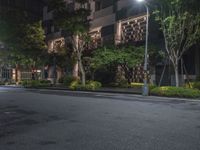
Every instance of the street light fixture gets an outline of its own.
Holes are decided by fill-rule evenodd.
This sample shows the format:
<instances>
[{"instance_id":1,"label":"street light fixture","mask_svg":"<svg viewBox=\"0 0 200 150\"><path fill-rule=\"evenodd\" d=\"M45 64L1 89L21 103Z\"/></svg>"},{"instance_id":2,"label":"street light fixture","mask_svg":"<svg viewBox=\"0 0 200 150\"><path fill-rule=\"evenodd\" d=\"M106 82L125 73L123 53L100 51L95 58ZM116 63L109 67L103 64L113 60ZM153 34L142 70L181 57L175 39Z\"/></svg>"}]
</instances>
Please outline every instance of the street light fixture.
<instances>
[{"instance_id":1,"label":"street light fixture","mask_svg":"<svg viewBox=\"0 0 200 150\"><path fill-rule=\"evenodd\" d=\"M146 20L146 34L145 47L145 51L144 66L144 83L143 90L142 92L143 96L148 96L149 92L149 90L147 82L147 72L148 56L148 43L149 27L149 9L147 5L145 0L135 0L139 3L143 3L146 9L146 15L147 13Z\"/></svg>"}]
</instances>

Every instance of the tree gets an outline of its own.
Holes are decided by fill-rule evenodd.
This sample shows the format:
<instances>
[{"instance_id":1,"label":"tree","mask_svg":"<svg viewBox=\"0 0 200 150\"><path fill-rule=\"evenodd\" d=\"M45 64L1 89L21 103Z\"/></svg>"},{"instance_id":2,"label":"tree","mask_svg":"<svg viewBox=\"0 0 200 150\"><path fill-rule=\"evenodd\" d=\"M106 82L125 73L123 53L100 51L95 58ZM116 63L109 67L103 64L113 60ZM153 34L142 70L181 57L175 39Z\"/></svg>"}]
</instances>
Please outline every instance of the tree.
<instances>
[{"instance_id":1,"label":"tree","mask_svg":"<svg viewBox=\"0 0 200 150\"><path fill-rule=\"evenodd\" d=\"M34 68L38 65L41 65L44 61L46 57L41 58L43 57L42 56L46 55L46 48L44 32L41 21L38 19L34 19L30 13L14 7L1 7L0 14L0 39L7 48L7 54L6 54L12 64L14 63L17 67L19 63L20 64L24 66L29 66L29 68Z\"/></svg>"},{"instance_id":2,"label":"tree","mask_svg":"<svg viewBox=\"0 0 200 150\"><path fill-rule=\"evenodd\" d=\"M44 30L43 30L41 21L36 19L32 18L30 13L27 12L17 8L12 7L6 8L8 7L2 7L0 13L0 41L7 47L8 51L8 53L12 54L13 60L16 54L16 56L17 60L22 59L27 59L30 63L30 60L34 61L35 63L40 61L41 60L42 60L40 56L44 54L46 49ZM23 61L20 62L23 63Z\"/></svg>"},{"instance_id":3,"label":"tree","mask_svg":"<svg viewBox=\"0 0 200 150\"><path fill-rule=\"evenodd\" d=\"M196 0L191 1L183 0L158 0L157 7L154 13L155 13L156 17L156 20L160 23L162 32L163 32L165 44L165 48L170 60L172 63L174 69L176 85L178 88L179 84L179 62L183 55L187 51L196 43L200 36L200 15L199 8L195 7L192 10L189 6L195 6L196 3L200 3Z\"/></svg>"},{"instance_id":4,"label":"tree","mask_svg":"<svg viewBox=\"0 0 200 150\"><path fill-rule=\"evenodd\" d=\"M144 54L144 48L142 47L126 46L114 47L116 46L113 46L109 47L105 47L97 49L94 53L94 55L92 59L92 63L91 66L96 69L101 67L104 66L113 65L117 67L120 66L125 74L125 78L127 79L128 83L132 83L131 82L133 75L133 70L135 67L143 62Z\"/></svg>"},{"instance_id":5,"label":"tree","mask_svg":"<svg viewBox=\"0 0 200 150\"><path fill-rule=\"evenodd\" d=\"M81 74L81 77L82 85L85 86L85 72L84 67L82 61L82 54L85 48L84 47L88 40L86 40L87 34L89 27L89 23L88 16L90 15L90 11L87 4L90 1L88 0L75 0L77 8L73 7L73 9L68 7L63 0L54 0L51 2L51 6L55 5L56 6L54 10L54 24L58 27L65 31L69 34L71 38L71 42L73 46L74 53L76 54L76 58L78 62L79 70Z\"/></svg>"}]
</instances>

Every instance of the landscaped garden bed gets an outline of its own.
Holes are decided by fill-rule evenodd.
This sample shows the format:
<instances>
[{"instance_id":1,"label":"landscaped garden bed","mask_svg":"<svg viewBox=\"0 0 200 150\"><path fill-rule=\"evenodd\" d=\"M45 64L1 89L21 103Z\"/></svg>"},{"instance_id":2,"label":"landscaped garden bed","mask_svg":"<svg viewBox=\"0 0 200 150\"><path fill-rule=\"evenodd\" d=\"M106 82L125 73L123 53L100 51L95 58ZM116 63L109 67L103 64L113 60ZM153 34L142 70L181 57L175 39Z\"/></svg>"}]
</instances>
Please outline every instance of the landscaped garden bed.
<instances>
[{"instance_id":1,"label":"landscaped garden bed","mask_svg":"<svg viewBox=\"0 0 200 150\"><path fill-rule=\"evenodd\" d=\"M161 96L172 97L187 98L200 98L200 90L196 89L187 88L183 87L175 87L169 86L166 86L162 87L157 87L153 89L149 92L151 92L151 95Z\"/></svg>"},{"instance_id":2,"label":"landscaped garden bed","mask_svg":"<svg viewBox=\"0 0 200 150\"><path fill-rule=\"evenodd\" d=\"M25 80L20 83L20 84L25 87L28 88L33 88L46 87L50 87L51 85L51 81L47 80Z\"/></svg>"}]
</instances>

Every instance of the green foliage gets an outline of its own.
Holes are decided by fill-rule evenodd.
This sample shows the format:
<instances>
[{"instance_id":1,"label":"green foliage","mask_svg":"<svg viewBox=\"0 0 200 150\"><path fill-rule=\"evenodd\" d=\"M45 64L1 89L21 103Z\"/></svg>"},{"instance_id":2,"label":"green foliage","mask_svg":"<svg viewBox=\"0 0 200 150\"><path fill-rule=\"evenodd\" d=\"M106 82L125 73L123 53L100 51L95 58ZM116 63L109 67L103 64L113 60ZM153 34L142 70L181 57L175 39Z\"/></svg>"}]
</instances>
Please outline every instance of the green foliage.
<instances>
[{"instance_id":1,"label":"green foliage","mask_svg":"<svg viewBox=\"0 0 200 150\"><path fill-rule=\"evenodd\" d=\"M160 23L161 29L163 33L165 42L165 48L170 60L172 63L174 69L176 80L176 86L179 86L179 81L178 74L179 66L178 64L183 55L195 44L197 43L200 38L200 9L196 7L193 11L190 7L191 6L196 6L194 5L197 1L195 0L188 2L185 0L157 0L158 6L154 12L156 20ZM190 3L189 7L187 4L189 4Z\"/></svg>"},{"instance_id":2,"label":"green foliage","mask_svg":"<svg viewBox=\"0 0 200 150\"><path fill-rule=\"evenodd\" d=\"M20 84L25 87L30 88L46 87L52 86L51 85L51 81L47 80L25 80L20 83Z\"/></svg>"},{"instance_id":3,"label":"green foliage","mask_svg":"<svg viewBox=\"0 0 200 150\"><path fill-rule=\"evenodd\" d=\"M82 61L82 54L85 49L85 45L87 44L88 40L87 32L88 32L90 24L90 19L89 21L88 17L90 14L90 9L87 4L89 3L89 0L75 0L75 2L76 2L74 6L70 8L64 1L65 0L52 0L50 6L55 6L53 11L54 25L66 32L67 32L70 37L71 35L71 40L72 48L75 54L76 54L76 58L79 64L79 68L81 76L82 84L85 85L85 72L84 67Z\"/></svg>"},{"instance_id":4,"label":"green foliage","mask_svg":"<svg viewBox=\"0 0 200 150\"><path fill-rule=\"evenodd\" d=\"M43 55L45 55L46 44L45 43L44 38L45 38L44 34L44 30L43 30L41 21L37 20L36 20L32 17L30 13L27 12L17 8L9 7L11 8L1 8L0 11L0 40L7 48L7 50L5 54L7 58L8 58L13 61L9 63L15 64L19 63L22 64L33 65L33 63L37 62L39 64L34 64L36 65L40 64L45 60L44 57L41 59Z\"/></svg>"},{"instance_id":5,"label":"green foliage","mask_svg":"<svg viewBox=\"0 0 200 150\"><path fill-rule=\"evenodd\" d=\"M63 84L64 82L64 77L60 77L58 80L58 83Z\"/></svg>"},{"instance_id":6,"label":"green foliage","mask_svg":"<svg viewBox=\"0 0 200 150\"><path fill-rule=\"evenodd\" d=\"M181 87L157 87L151 90L151 92L152 95L162 96L173 97L190 98L200 98L200 91L196 89L185 88Z\"/></svg>"},{"instance_id":7,"label":"green foliage","mask_svg":"<svg viewBox=\"0 0 200 150\"><path fill-rule=\"evenodd\" d=\"M132 68L133 69L136 65L143 63L144 51L143 47L126 46L114 47L116 46L111 46L109 47L104 47L100 48L95 51L93 56L91 65L91 69L96 71L98 69L104 67L109 67L111 66L115 68L116 71L117 69L117 67L120 66L123 70L125 73L126 78L129 82L131 77L129 76Z\"/></svg>"},{"instance_id":8,"label":"green foliage","mask_svg":"<svg viewBox=\"0 0 200 150\"><path fill-rule=\"evenodd\" d=\"M149 84L149 88L150 94L152 90L157 87L157 86L153 84Z\"/></svg>"},{"instance_id":9,"label":"green foliage","mask_svg":"<svg viewBox=\"0 0 200 150\"><path fill-rule=\"evenodd\" d=\"M129 88L130 86L127 80L125 79L120 80L117 84L116 83L117 87L124 88Z\"/></svg>"},{"instance_id":10,"label":"green foliage","mask_svg":"<svg viewBox=\"0 0 200 150\"><path fill-rule=\"evenodd\" d=\"M200 91L200 81L196 81L194 82L190 82L186 84L185 85L186 88L199 89Z\"/></svg>"},{"instance_id":11,"label":"green foliage","mask_svg":"<svg viewBox=\"0 0 200 150\"><path fill-rule=\"evenodd\" d=\"M78 79L72 76L66 76L63 78L63 82L65 86L70 86L71 82L76 81Z\"/></svg>"},{"instance_id":12,"label":"green foliage","mask_svg":"<svg viewBox=\"0 0 200 150\"><path fill-rule=\"evenodd\" d=\"M100 86L102 86L100 82L94 81L87 81L85 86L84 86L79 82L81 81L73 81L70 86L69 88L72 90L96 90L100 88L102 87Z\"/></svg>"},{"instance_id":13,"label":"green foliage","mask_svg":"<svg viewBox=\"0 0 200 150\"><path fill-rule=\"evenodd\" d=\"M129 84L130 84L132 77L133 73L132 73L134 68L138 65L142 64L144 59L144 47L142 46L138 47L126 45L123 45L119 46L113 46L103 47L96 50L95 51L92 58L91 65L91 70L97 71L99 68L109 68L111 65L113 69L114 67L116 72L119 65L125 74L125 77ZM151 57L153 61L151 62L155 61L157 52L156 50L151 48L149 51L150 59ZM122 85L126 86L128 85L124 84Z\"/></svg>"},{"instance_id":14,"label":"green foliage","mask_svg":"<svg viewBox=\"0 0 200 150\"><path fill-rule=\"evenodd\" d=\"M5 85L5 83L0 81L0 85Z\"/></svg>"},{"instance_id":15,"label":"green foliage","mask_svg":"<svg viewBox=\"0 0 200 150\"><path fill-rule=\"evenodd\" d=\"M99 68L98 68L95 70L93 70L94 74L94 80L101 82L104 86L105 86L113 82L115 82L116 66L114 65L110 65L112 66L103 66Z\"/></svg>"},{"instance_id":16,"label":"green foliage","mask_svg":"<svg viewBox=\"0 0 200 150\"><path fill-rule=\"evenodd\" d=\"M200 90L200 81L196 82L194 82L193 87L193 88L198 89Z\"/></svg>"},{"instance_id":17,"label":"green foliage","mask_svg":"<svg viewBox=\"0 0 200 150\"><path fill-rule=\"evenodd\" d=\"M102 87L102 84L100 82L94 81L87 81L86 84L85 88L88 90L94 90L98 89Z\"/></svg>"},{"instance_id":18,"label":"green foliage","mask_svg":"<svg viewBox=\"0 0 200 150\"><path fill-rule=\"evenodd\" d=\"M197 76L196 81L200 81L200 76Z\"/></svg>"},{"instance_id":19,"label":"green foliage","mask_svg":"<svg viewBox=\"0 0 200 150\"><path fill-rule=\"evenodd\" d=\"M86 18L90 15L90 11L88 7L87 9L84 4L85 4L90 1L86 0L76 0L76 3L80 4L80 8L73 10L73 8L68 8L65 3L64 0L53 0L50 2L50 6L53 6L54 10L54 14L53 12L54 18L54 24L60 28L61 28L64 30L72 33L72 35L77 35L75 34L83 33L87 31L89 27L89 20Z\"/></svg>"},{"instance_id":20,"label":"green foliage","mask_svg":"<svg viewBox=\"0 0 200 150\"><path fill-rule=\"evenodd\" d=\"M91 66L94 68L98 68L102 66L114 64L119 65L126 65L129 67L134 67L138 64L143 63L144 51L143 47L132 47L134 46L116 47L112 46L110 47L104 47L97 49L94 53L93 61Z\"/></svg>"},{"instance_id":21,"label":"green foliage","mask_svg":"<svg viewBox=\"0 0 200 150\"><path fill-rule=\"evenodd\" d=\"M79 82L81 81L75 80L77 81L72 81L69 87L71 90L76 90L82 87L81 83Z\"/></svg>"}]
</instances>

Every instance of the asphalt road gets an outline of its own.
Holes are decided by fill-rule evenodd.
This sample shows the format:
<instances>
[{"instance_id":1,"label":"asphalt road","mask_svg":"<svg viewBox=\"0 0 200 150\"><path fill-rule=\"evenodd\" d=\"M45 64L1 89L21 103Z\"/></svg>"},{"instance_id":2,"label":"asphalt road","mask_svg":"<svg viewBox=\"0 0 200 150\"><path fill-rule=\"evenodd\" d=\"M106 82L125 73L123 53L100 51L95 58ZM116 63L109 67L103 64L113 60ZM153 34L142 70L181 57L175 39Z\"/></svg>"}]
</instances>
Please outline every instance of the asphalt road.
<instances>
[{"instance_id":1,"label":"asphalt road","mask_svg":"<svg viewBox=\"0 0 200 150\"><path fill-rule=\"evenodd\" d=\"M113 94L99 93L71 92L40 90L28 90L12 88L4 88L0 87L0 150L200 150L200 102L196 101L189 101L170 99L151 97L145 97L134 95Z\"/></svg>"}]
</instances>

